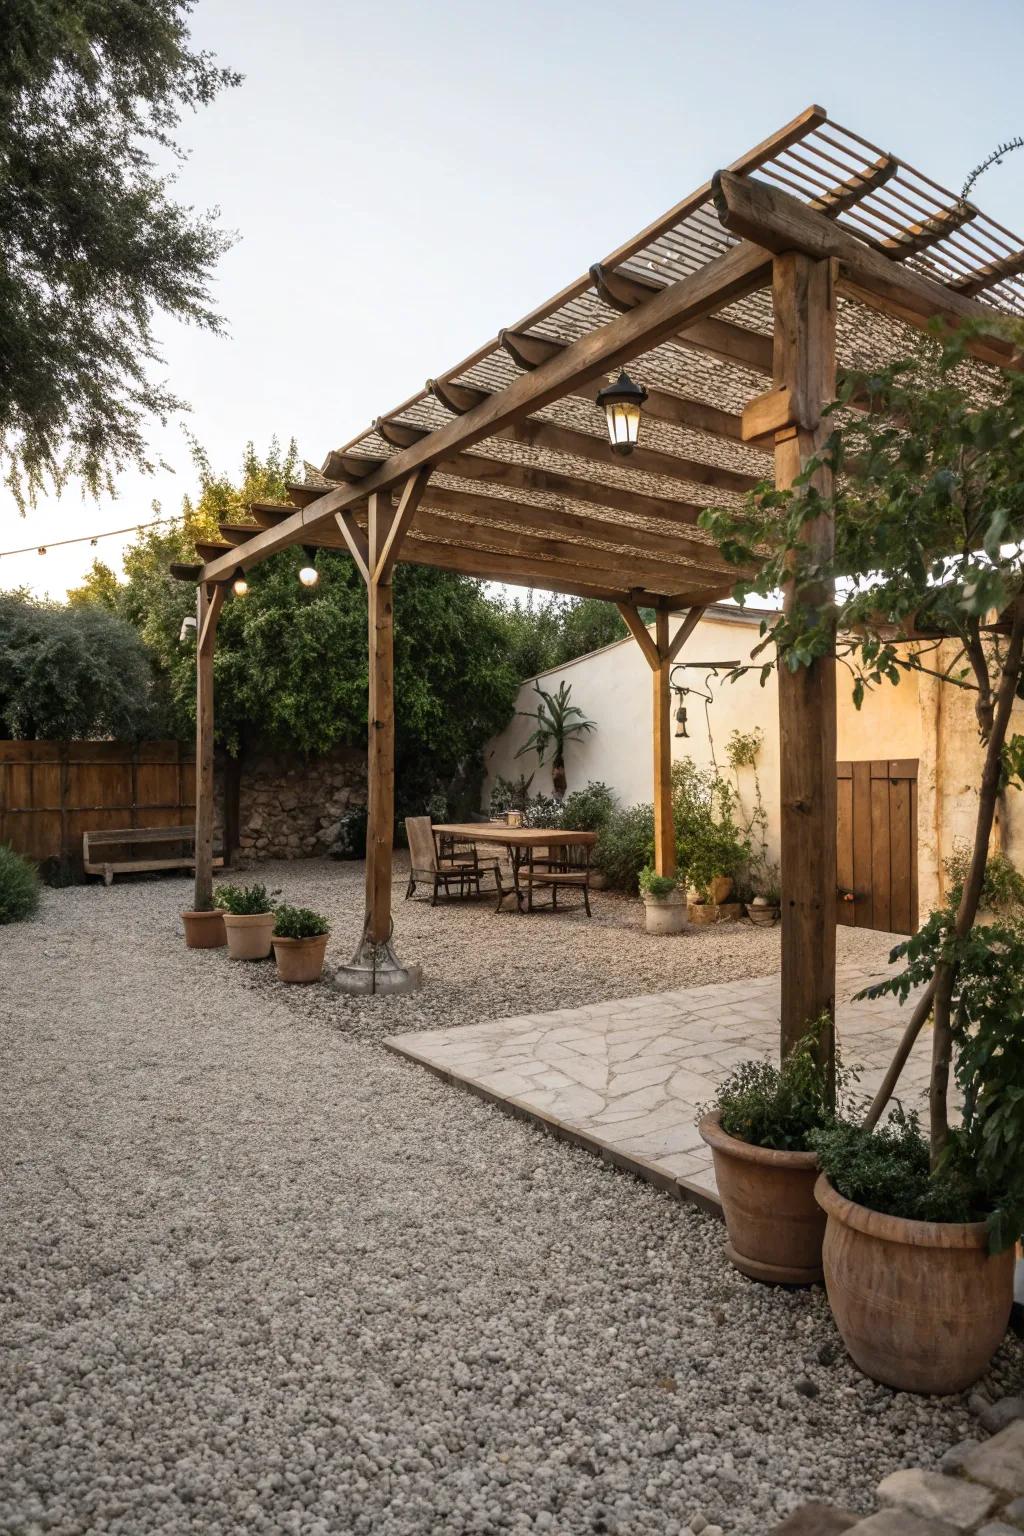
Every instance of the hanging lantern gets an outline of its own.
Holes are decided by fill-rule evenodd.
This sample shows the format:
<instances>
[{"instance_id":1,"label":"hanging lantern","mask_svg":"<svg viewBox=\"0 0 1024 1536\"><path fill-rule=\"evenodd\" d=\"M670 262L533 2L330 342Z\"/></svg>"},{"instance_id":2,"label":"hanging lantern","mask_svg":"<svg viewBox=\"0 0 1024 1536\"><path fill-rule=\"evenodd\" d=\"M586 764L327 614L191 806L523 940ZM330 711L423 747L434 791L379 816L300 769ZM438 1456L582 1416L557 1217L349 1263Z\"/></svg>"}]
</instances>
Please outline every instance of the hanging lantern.
<instances>
[{"instance_id":1,"label":"hanging lantern","mask_svg":"<svg viewBox=\"0 0 1024 1536\"><path fill-rule=\"evenodd\" d=\"M675 736L678 738L688 738L688 732L686 728L687 718L687 708L680 703L675 714L676 723Z\"/></svg>"},{"instance_id":2,"label":"hanging lantern","mask_svg":"<svg viewBox=\"0 0 1024 1536\"><path fill-rule=\"evenodd\" d=\"M602 388L596 396L596 403L605 410L609 440L613 451L622 455L630 455L638 440L642 406L648 397L646 389L632 381L623 369L617 381Z\"/></svg>"},{"instance_id":3,"label":"hanging lantern","mask_svg":"<svg viewBox=\"0 0 1024 1536\"><path fill-rule=\"evenodd\" d=\"M305 563L299 570L299 580L306 588L312 588L318 583L319 574L315 566L315 549L310 546L304 546Z\"/></svg>"},{"instance_id":4,"label":"hanging lantern","mask_svg":"<svg viewBox=\"0 0 1024 1536\"><path fill-rule=\"evenodd\" d=\"M240 598L246 596L249 590L249 586L241 567L237 567L232 583L232 591L235 596Z\"/></svg>"}]
</instances>

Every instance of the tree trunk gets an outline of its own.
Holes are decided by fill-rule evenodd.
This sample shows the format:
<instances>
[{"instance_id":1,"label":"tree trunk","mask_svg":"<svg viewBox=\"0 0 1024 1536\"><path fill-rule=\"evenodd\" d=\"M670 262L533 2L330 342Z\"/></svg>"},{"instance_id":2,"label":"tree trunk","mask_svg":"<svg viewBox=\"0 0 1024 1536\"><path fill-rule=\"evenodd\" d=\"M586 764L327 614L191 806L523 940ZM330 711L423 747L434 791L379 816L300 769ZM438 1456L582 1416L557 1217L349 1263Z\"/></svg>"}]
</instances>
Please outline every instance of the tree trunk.
<instances>
[{"instance_id":1,"label":"tree trunk","mask_svg":"<svg viewBox=\"0 0 1024 1536\"><path fill-rule=\"evenodd\" d=\"M564 797L567 786L567 780L564 761L560 756L553 759L552 770L552 778L555 797L560 800Z\"/></svg>"}]
</instances>

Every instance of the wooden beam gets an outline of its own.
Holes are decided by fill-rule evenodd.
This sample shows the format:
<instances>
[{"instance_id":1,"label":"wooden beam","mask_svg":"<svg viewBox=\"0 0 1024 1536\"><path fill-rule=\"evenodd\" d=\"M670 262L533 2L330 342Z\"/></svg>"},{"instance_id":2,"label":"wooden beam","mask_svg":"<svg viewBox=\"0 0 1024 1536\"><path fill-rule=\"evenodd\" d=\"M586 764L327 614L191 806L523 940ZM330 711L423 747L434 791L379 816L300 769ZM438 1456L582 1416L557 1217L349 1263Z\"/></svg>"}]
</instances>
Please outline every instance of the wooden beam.
<instances>
[{"instance_id":1,"label":"wooden beam","mask_svg":"<svg viewBox=\"0 0 1024 1536\"><path fill-rule=\"evenodd\" d=\"M668 648L668 663L674 662L683 647L704 615L704 607L693 607L681 623Z\"/></svg>"},{"instance_id":2,"label":"wooden beam","mask_svg":"<svg viewBox=\"0 0 1024 1536\"><path fill-rule=\"evenodd\" d=\"M774 442L776 433L796 424L793 413L794 408L790 389L784 385L767 392L750 401L743 411L743 433L745 441Z\"/></svg>"},{"instance_id":3,"label":"wooden beam","mask_svg":"<svg viewBox=\"0 0 1024 1536\"><path fill-rule=\"evenodd\" d=\"M211 588L201 582L197 588L196 713L195 875L194 910L205 910L211 906L213 879L214 789L214 645L218 621L227 589L223 584Z\"/></svg>"},{"instance_id":4,"label":"wooden beam","mask_svg":"<svg viewBox=\"0 0 1024 1536\"><path fill-rule=\"evenodd\" d=\"M654 857L656 874L672 877L676 872L676 852L672 798L671 769L671 737L672 723L669 648L669 615L664 608L656 610L655 631L658 666L652 670L652 726L654 825Z\"/></svg>"},{"instance_id":5,"label":"wooden beam","mask_svg":"<svg viewBox=\"0 0 1024 1536\"><path fill-rule=\"evenodd\" d=\"M878 242L880 249L898 261L921 253L972 221L977 215L977 209L965 201L951 208L944 209L924 221L912 224L890 238Z\"/></svg>"},{"instance_id":6,"label":"wooden beam","mask_svg":"<svg viewBox=\"0 0 1024 1536\"><path fill-rule=\"evenodd\" d=\"M966 296L974 296L1003 281L1024 274L1024 249L994 260L981 267L974 273L951 279L948 286Z\"/></svg>"},{"instance_id":7,"label":"wooden beam","mask_svg":"<svg viewBox=\"0 0 1024 1536\"><path fill-rule=\"evenodd\" d=\"M415 516L430 477L431 469L427 467L418 470L411 475L402 490L399 502L373 571L373 580L379 583L388 583L405 534Z\"/></svg>"},{"instance_id":8,"label":"wooden beam","mask_svg":"<svg viewBox=\"0 0 1024 1536\"><path fill-rule=\"evenodd\" d=\"M839 183L810 203L809 207L834 218L854 207L873 191L885 184L895 176L901 164L894 156L882 155L865 172L857 172L846 180Z\"/></svg>"},{"instance_id":9,"label":"wooden beam","mask_svg":"<svg viewBox=\"0 0 1024 1536\"><path fill-rule=\"evenodd\" d=\"M550 508L509 499L430 485L422 503L424 509L458 513L470 518L476 523L499 519L524 530L550 537L566 535L580 539L582 548L595 541L616 545L641 558L662 555L686 560L690 564L727 573L739 571L720 552L714 543L700 541L683 533L656 532L641 525L577 513L561 508Z\"/></svg>"},{"instance_id":10,"label":"wooden beam","mask_svg":"<svg viewBox=\"0 0 1024 1536\"><path fill-rule=\"evenodd\" d=\"M652 670L657 671L660 666L661 660L656 640L652 637L648 628L634 604L620 601L617 605L620 615L627 626Z\"/></svg>"},{"instance_id":11,"label":"wooden beam","mask_svg":"<svg viewBox=\"0 0 1024 1536\"><path fill-rule=\"evenodd\" d=\"M391 893L394 823L394 726L393 591L391 583L371 579L368 588L369 674L367 814L365 891L366 901L367 937L376 945L387 943L391 932Z\"/></svg>"},{"instance_id":12,"label":"wooden beam","mask_svg":"<svg viewBox=\"0 0 1024 1536\"><path fill-rule=\"evenodd\" d=\"M834 1017L837 841L836 812L836 666L834 653L792 670L781 661L778 669L782 909L782 1055L792 1052L810 1025L824 1014ZM830 427L820 412L835 395L835 301L833 264L790 251L776 257L774 280L776 383L797 402L798 427L778 434L775 451L777 488L805 495L796 483L810 460L819 456ZM834 583L822 581L800 587L792 580L784 586L784 609L791 612L797 603L828 612L834 606ZM834 549L834 519L826 512L805 523L802 536L814 561L828 562ZM824 498L832 493L831 471L820 466L811 483Z\"/></svg>"},{"instance_id":13,"label":"wooden beam","mask_svg":"<svg viewBox=\"0 0 1024 1536\"><path fill-rule=\"evenodd\" d=\"M777 252L798 251L818 261L835 258L840 262L839 283L842 293L924 330L937 318L954 328L966 321L982 321L991 326L998 318L991 309L941 283L905 267L845 231L829 219L779 189L721 172L715 178L715 203L724 226L763 248ZM966 345L973 355L996 366L1019 368L1024 366L1020 353L1010 341L994 335L972 337Z\"/></svg>"},{"instance_id":14,"label":"wooden beam","mask_svg":"<svg viewBox=\"0 0 1024 1536\"><path fill-rule=\"evenodd\" d=\"M728 304L738 293L748 292L753 279L763 280L769 269L764 251L742 244L676 283L668 286L645 305L619 317L583 337L531 373L520 375L505 389L407 449L399 451L357 485L339 485L277 527L263 531L246 547L244 559L250 565L293 543L301 542L304 530L351 506L368 493L389 489L422 465L435 465L477 443L659 343L678 328ZM230 557L222 557L203 571L207 580L224 576Z\"/></svg>"},{"instance_id":15,"label":"wooden beam","mask_svg":"<svg viewBox=\"0 0 1024 1536\"><path fill-rule=\"evenodd\" d=\"M702 504L647 495L631 489L549 469L486 458L474 452L454 455L438 467L450 475L519 490L558 495L572 500L678 525L696 525L703 510Z\"/></svg>"},{"instance_id":16,"label":"wooden beam","mask_svg":"<svg viewBox=\"0 0 1024 1536\"><path fill-rule=\"evenodd\" d=\"M357 528L353 509L346 508L336 513L334 521L349 551L364 582L369 585L371 577L371 557L367 540L361 529Z\"/></svg>"},{"instance_id":17,"label":"wooden beam","mask_svg":"<svg viewBox=\"0 0 1024 1536\"><path fill-rule=\"evenodd\" d=\"M708 315L693 322L665 339L686 349L705 353L731 365L770 375L772 370L771 338ZM533 369L562 351L567 344L552 339L504 329L499 334L499 342L519 366L525 369ZM641 306L641 288L634 290L637 298L634 304L612 305L622 313ZM665 289L644 285L645 302ZM758 279L748 292L762 285Z\"/></svg>"}]
</instances>

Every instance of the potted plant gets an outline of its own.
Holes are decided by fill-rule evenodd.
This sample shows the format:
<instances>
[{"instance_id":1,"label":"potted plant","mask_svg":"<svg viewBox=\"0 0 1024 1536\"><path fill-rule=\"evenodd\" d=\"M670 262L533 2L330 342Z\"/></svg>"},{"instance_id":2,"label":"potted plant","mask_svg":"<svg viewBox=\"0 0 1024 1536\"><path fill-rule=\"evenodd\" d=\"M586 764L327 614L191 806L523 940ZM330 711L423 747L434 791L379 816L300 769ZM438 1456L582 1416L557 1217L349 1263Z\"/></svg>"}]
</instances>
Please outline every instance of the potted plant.
<instances>
[{"instance_id":1,"label":"potted plant","mask_svg":"<svg viewBox=\"0 0 1024 1536\"><path fill-rule=\"evenodd\" d=\"M745 907L748 918L757 925L771 925L777 922L780 914L781 900L778 864L766 865L764 876L758 879L759 887Z\"/></svg>"},{"instance_id":2,"label":"potted plant","mask_svg":"<svg viewBox=\"0 0 1024 1536\"><path fill-rule=\"evenodd\" d=\"M276 909L272 941L280 980L295 983L313 983L321 978L330 929L325 917L309 909L282 905Z\"/></svg>"},{"instance_id":3,"label":"potted plant","mask_svg":"<svg viewBox=\"0 0 1024 1536\"><path fill-rule=\"evenodd\" d=\"M582 709L570 702L571 685L563 680L554 694L545 691L536 680L533 686L540 701L535 711L518 711L528 718L535 720L537 726L516 754L517 758L531 751L536 751L539 764L543 765L547 751L552 750L552 782L556 799L561 800L566 791L565 752L568 743L576 741L596 728L595 723L584 716Z\"/></svg>"},{"instance_id":4,"label":"potted plant","mask_svg":"<svg viewBox=\"0 0 1024 1536\"><path fill-rule=\"evenodd\" d=\"M792 595L766 632L777 666L794 670L837 655L851 671L857 708L868 690L916 671L933 676L977 739L972 794L974 833L958 886L897 951L906 967L863 994L911 1000L908 1022L863 1123L819 1138L823 1171L817 1193L828 1219L823 1261L830 1302L851 1356L871 1375L895 1388L946 1393L962 1390L983 1371L1005 1328L1012 1306L1013 1250L1024 1228L1024 922L981 920L997 808L1010 789L1024 788L1024 736L1012 729L1024 678L1024 383L1016 371L999 374L981 391L957 372L977 326L969 324L870 374L847 371L834 410L867 389L873 410L855 419L833 416L821 459L808 462L793 491L773 490L743 507L702 514L702 522L738 564L757 550L758 570L736 587L738 598L782 588ZM931 1032L927 1144L908 1117L883 1120L915 1041L927 1024ZM808 517L835 528L834 555L805 538ZM961 1124L950 1124L950 1073L960 1089ZM1022 327L999 320L992 323L1019 347ZM832 473L823 487L814 473L825 464ZM929 643L906 647L910 633Z\"/></svg>"},{"instance_id":5,"label":"potted plant","mask_svg":"<svg viewBox=\"0 0 1024 1536\"><path fill-rule=\"evenodd\" d=\"M712 1149L716 1181L727 1225L726 1254L735 1267L751 1279L787 1285L811 1284L822 1280L822 1244L826 1219L813 1194L819 1167L812 1134L833 1122L836 1086L830 1063L820 1047L825 1022L816 1023L779 1068L766 1060L751 1060L738 1065L721 1084L711 1105L700 1106L698 1124L701 1136ZM836 1068L843 1087L850 1074Z\"/></svg>"},{"instance_id":6,"label":"potted plant","mask_svg":"<svg viewBox=\"0 0 1024 1536\"><path fill-rule=\"evenodd\" d=\"M223 885L215 892L214 899L223 916L223 921L230 958L241 960L257 960L267 958L271 951L271 940L275 922L275 915L272 897L278 893L268 893L266 886L260 882L245 886Z\"/></svg>"},{"instance_id":7,"label":"potted plant","mask_svg":"<svg viewBox=\"0 0 1024 1536\"><path fill-rule=\"evenodd\" d=\"M201 949L225 946L227 940L222 910L211 901L195 909L183 910L181 914L183 922L187 947Z\"/></svg>"},{"instance_id":8,"label":"potted plant","mask_svg":"<svg viewBox=\"0 0 1024 1536\"><path fill-rule=\"evenodd\" d=\"M648 864L641 872L639 878L639 889L645 905L645 924L647 932L661 935L679 933L684 927L686 912L678 876L661 876Z\"/></svg>"}]
</instances>

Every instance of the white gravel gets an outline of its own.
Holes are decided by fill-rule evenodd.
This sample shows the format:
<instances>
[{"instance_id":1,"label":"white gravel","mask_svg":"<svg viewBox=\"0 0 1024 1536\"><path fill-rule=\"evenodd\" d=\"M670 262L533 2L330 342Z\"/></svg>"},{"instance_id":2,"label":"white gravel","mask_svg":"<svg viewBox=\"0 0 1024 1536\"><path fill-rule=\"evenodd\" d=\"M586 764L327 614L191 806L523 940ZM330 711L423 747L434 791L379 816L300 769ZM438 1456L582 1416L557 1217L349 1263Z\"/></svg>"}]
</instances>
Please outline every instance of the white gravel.
<instances>
[{"instance_id":1,"label":"white gravel","mask_svg":"<svg viewBox=\"0 0 1024 1536\"><path fill-rule=\"evenodd\" d=\"M627 903L599 895L595 921L397 905L401 954L428 965L432 981L416 998L352 1002L325 989L282 988L269 967L231 964L223 952L186 952L175 917L188 886L170 880L48 893L35 923L0 930L4 1201L0 1286L0 1531L63 1533L371 1532L378 1536L444 1532L681 1533L704 1520L735 1536L760 1536L803 1497L825 1497L868 1509L876 1482L901 1465L930 1463L977 1427L964 1399L927 1400L894 1394L860 1379L839 1350L823 1294L773 1291L742 1280L722 1259L720 1225L384 1052L379 1034L774 969L778 935L739 928L672 941L647 940ZM361 870L351 865L284 865L269 871L291 899L325 908L336 922L335 959L347 958L361 914ZM1021 1388L1021 1348L1007 1343L986 1386L990 1394ZM840 934L860 955L866 936Z\"/></svg>"}]
</instances>

